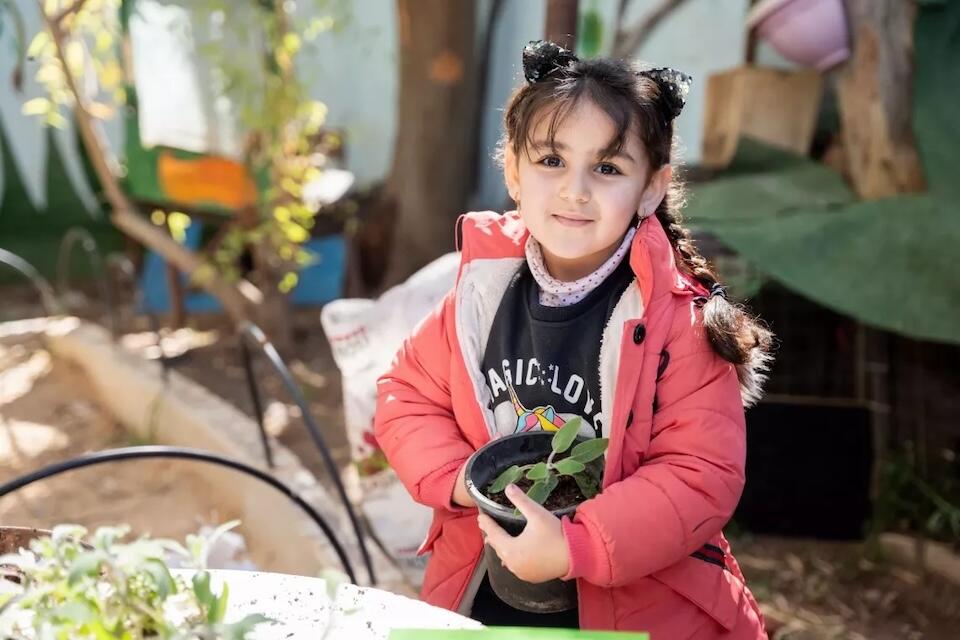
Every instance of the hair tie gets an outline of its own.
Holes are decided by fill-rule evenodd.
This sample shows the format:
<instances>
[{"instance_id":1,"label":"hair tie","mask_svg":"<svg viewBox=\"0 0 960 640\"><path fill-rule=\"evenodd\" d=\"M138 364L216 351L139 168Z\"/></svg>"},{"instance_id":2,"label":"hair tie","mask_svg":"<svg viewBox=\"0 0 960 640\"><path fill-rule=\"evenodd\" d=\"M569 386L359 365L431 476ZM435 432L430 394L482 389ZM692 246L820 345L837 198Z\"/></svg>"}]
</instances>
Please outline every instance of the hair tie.
<instances>
[{"instance_id":1,"label":"hair tie","mask_svg":"<svg viewBox=\"0 0 960 640\"><path fill-rule=\"evenodd\" d=\"M710 293L710 297L719 296L725 299L727 298L726 291L725 287L719 283L715 283L711 286Z\"/></svg>"}]
</instances>

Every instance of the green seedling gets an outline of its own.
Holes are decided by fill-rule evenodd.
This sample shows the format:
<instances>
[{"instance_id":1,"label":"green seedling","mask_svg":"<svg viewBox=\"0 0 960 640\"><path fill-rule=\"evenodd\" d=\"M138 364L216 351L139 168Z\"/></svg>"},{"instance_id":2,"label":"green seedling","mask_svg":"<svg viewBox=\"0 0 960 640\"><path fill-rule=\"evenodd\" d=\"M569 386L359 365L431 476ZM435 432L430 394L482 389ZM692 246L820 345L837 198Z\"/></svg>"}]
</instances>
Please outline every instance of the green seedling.
<instances>
[{"instance_id":1,"label":"green seedling","mask_svg":"<svg viewBox=\"0 0 960 640\"><path fill-rule=\"evenodd\" d=\"M560 476L572 476L585 498L590 499L599 493L599 482L588 470L587 464L603 455L610 441L606 438L595 438L577 444L567 457L557 460L557 456L568 451L575 440L582 421L580 417L574 417L555 433L552 440L552 451L546 461L520 466L514 465L502 472L489 487L490 494L502 492L510 485L524 477L533 482L526 495L539 504L543 505L559 484Z\"/></svg>"}]
</instances>

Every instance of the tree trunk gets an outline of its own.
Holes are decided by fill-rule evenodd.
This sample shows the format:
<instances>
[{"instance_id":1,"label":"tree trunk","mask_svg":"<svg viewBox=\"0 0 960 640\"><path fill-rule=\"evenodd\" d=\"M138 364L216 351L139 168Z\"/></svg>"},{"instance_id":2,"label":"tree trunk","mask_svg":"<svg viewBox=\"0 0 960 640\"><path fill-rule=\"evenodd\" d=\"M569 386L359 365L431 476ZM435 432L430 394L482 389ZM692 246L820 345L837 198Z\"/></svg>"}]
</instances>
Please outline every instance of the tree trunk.
<instances>
[{"instance_id":1,"label":"tree trunk","mask_svg":"<svg viewBox=\"0 0 960 640\"><path fill-rule=\"evenodd\" d=\"M850 177L857 192L861 197L870 199L886 197L900 193L921 191L926 187L921 165L915 146L912 127L913 33L916 8L914 3L900 0L847 0L846 4L853 37L853 55L839 74L837 86L842 123L842 138Z\"/></svg>"},{"instance_id":2,"label":"tree trunk","mask_svg":"<svg viewBox=\"0 0 960 640\"><path fill-rule=\"evenodd\" d=\"M383 285L388 286L401 282L422 266L454 248L455 219L463 212L472 180L470 168L475 154L473 128L477 126L477 74L474 68L474 50L476 22L473 4L440 0L397 0L400 59L398 127L393 164L384 199L377 207L393 217L390 259Z\"/></svg>"},{"instance_id":3,"label":"tree trunk","mask_svg":"<svg viewBox=\"0 0 960 640\"><path fill-rule=\"evenodd\" d=\"M578 0L547 0L545 27L545 38L571 51L575 50L578 21Z\"/></svg>"}]
</instances>

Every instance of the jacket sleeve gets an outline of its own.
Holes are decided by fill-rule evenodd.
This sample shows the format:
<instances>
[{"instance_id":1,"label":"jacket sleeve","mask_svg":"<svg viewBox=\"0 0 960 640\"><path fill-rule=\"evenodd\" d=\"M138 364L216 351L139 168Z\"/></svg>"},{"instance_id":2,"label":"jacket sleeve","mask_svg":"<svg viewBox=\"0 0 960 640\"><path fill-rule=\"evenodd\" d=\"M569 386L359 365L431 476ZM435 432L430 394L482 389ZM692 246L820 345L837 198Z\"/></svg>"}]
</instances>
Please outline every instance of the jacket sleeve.
<instances>
[{"instance_id":1,"label":"jacket sleeve","mask_svg":"<svg viewBox=\"0 0 960 640\"><path fill-rule=\"evenodd\" d=\"M378 380L377 403L374 421L375 435L389 462L404 485L416 501L433 508L460 511L465 510L451 502L454 485L460 468L475 450L464 438L454 418L449 383L452 354L454 296L452 291L441 303L416 329L399 351L389 371Z\"/></svg>"},{"instance_id":2,"label":"jacket sleeve","mask_svg":"<svg viewBox=\"0 0 960 640\"><path fill-rule=\"evenodd\" d=\"M706 543L729 521L743 491L746 448L744 414L735 366L716 355L706 340L698 314L682 328L680 336L668 344L671 360L656 388L658 409L654 413L649 446L643 462L635 473L606 487L600 495L580 505L573 520L564 519L563 528L570 555L570 569L564 579L581 578L600 586L624 585L674 564Z\"/></svg>"}]
</instances>

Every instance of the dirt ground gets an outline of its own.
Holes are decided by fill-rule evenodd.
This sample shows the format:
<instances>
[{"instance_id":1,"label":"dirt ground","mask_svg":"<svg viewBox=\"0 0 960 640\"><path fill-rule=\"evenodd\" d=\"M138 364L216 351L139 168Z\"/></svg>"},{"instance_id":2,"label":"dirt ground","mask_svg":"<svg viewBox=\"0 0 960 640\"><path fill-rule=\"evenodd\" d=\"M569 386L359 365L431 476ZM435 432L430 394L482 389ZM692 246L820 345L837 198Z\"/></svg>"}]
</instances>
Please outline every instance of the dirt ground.
<instances>
[{"instance_id":1,"label":"dirt ground","mask_svg":"<svg viewBox=\"0 0 960 640\"><path fill-rule=\"evenodd\" d=\"M0 524L46 528L58 523L79 523L91 529L101 525L130 524L133 534L145 534L182 540L189 533L197 532L204 525L216 525L236 517L208 499L201 479L190 470L194 463L169 460L117 462L70 472L32 484L0 499ZM45 465L86 452L135 444L118 424L98 405L94 391L80 372L67 363L53 359L36 335L0 336L0 481L6 481Z\"/></svg>"},{"instance_id":2,"label":"dirt ground","mask_svg":"<svg viewBox=\"0 0 960 640\"><path fill-rule=\"evenodd\" d=\"M946 640L960 637L957 630L960 623L960 587L936 576L926 575L886 560L870 560L875 555L861 543L831 542L806 539L788 539L744 534L730 543L752 590L762 607L772 638L796 640L921 640Z\"/></svg>"},{"instance_id":3,"label":"dirt ground","mask_svg":"<svg viewBox=\"0 0 960 640\"><path fill-rule=\"evenodd\" d=\"M960 637L960 586L884 560L873 560L862 544L740 534L730 544L764 613L774 640L944 640ZM78 373L47 359L40 345L0 340L0 451L0 479L69 453L125 443L123 433L98 409ZM0 522L43 524L53 520L77 520L89 523L127 521L139 529L161 535L181 536L201 523L220 521L230 516L201 501L202 492L190 491L189 472L168 463L154 463L156 470L144 474L142 468L127 470L118 464L108 475L87 471L0 500ZM298 341L286 356L340 465L348 464L349 450L343 429L340 378L321 330L317 311L300 311L296 318ZM174 357L173 368L205 386L252 416L252 408L235 340L205 319L196 319L197 329L167 333L163 350ZM325 472L295 408L265 361L258 357L255 370L264 390L268 430L293 450L323 480ZM126 346L155 358L154 335L134 332L124 342ZM17 383L9 380L31 380L29 392L17 392ZM18 366L20 373L11 378L7 371Z\"/></svg>"}]
</instances>

